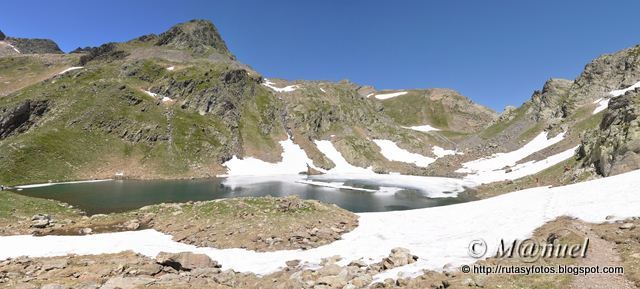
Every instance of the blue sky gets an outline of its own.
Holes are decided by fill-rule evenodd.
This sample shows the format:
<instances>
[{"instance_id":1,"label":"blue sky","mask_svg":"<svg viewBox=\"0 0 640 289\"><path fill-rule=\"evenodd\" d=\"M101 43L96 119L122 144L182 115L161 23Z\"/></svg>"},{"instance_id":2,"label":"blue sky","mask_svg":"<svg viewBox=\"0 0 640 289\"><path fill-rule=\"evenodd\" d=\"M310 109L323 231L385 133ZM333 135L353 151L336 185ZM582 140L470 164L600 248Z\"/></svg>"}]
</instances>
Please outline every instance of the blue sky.
<instances>
[{"instance_id":1,"label":"blue sky","mask_svg":"<svg viewBox=\"0 0 640 289\"><path fill-rule=\"evenodd\" d=\"M519 105L530 97L533 91L541 88L545 80L554 77L574 79L589 61L601 54L613 52L640 43L640 30L637 23L640 0L602 1L491 1L457 1L357 1L335 0L311 1L262 1L258 0L210 1L116 1L8 1L3 3L0 30L11 36L52 38L66 51L82 46L96 46L109 41L125 41L144 34L162 32L174 24L195 18L209 19L217 26L232 51L241 61L250 65L266 76L291 79L332 80L347 79L381 89L444 87L455 89L477 102L500 111L506 105Z\"/></svg>"}]
</instances>

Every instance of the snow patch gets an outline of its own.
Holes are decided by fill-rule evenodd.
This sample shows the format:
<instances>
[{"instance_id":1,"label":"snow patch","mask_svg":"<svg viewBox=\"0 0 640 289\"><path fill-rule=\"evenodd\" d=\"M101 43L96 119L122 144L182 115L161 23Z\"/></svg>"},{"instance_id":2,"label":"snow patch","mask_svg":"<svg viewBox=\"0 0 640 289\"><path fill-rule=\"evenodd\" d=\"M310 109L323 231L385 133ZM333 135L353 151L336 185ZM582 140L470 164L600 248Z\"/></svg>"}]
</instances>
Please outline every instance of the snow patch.
<instances>
[{"instance_id":1,"label":"snow patch","mask_svg":"<svg viewBox=\"0 0 640 289\"><path fill-rule=\"evenodd\" d=\"M423 125L419 126L412 126L410 127L402 126L403 128L410 129L423 132L438 131L440 131L440 129L433 127L429 125Z\"/></svg>"},{"instance_id":2,"label":"snow patch","mask_svg":"<svg viewBox=\"0 0 640 289\"><path fill-rule=\"evenodd\" d=\"M169 71L174 71L175 69L175 67L173 66L171 66L166 69Z\"/></svg>"},{"instance_id":3,"label":"snow patch","mask_svg":"<svg viewBox=\"0 0 640 289\"><path fill-rule=\"evenodd\" d=\"M640 88L640 81L631 86L623 89L618 90L614 90L610 92L610 95L614 97L615 97L623 95L629 91L634 90L637 88Z\"/></svg>"},{"instance_id":4,"label":"snow patch","mask_svg":"<svg viewBox=\"0 0 640 289\"><path fill-rule=\"evenodd\" d=\"M44 183L36 184L20 185L14 187L17 189L25 189L43 187L58 185L69 184L91 183L102 182L111 181L114 179L100 179L98 180L88 180L78 181L58 182Z\"/></svg>"},{"instance_id":5,"label":"snow patch","mask_svg":"<svg viewBox=\"0 0 640 289\"><path fill-rule=\"evenodd\" d=\"M309 180L299 180L298 183L306 184L316 186L331 188L338 189L343 189L360 191L369 192L375 193L378 190L368 189L362 188L344 185L344 183L342 182L325 182Z\"/></svg>"},{"instance_id":6,"label":"snow patch","mask_svg":"<svg viewBox=\"0 0 640 289\"><path fill-rule=\"evenodd\" d=\"M165 96L165 97L162 98L162 99L163 104L165 102L172 102L173 100L174 99Z\"/></svg>"},{"instance_id":7,"label":"snow patch","mask_svg":"<svg viewBox=\"0 0 640 289\"><path fill-rule=\"evenodd\" d=\"M449 150L442 148L438 146L433 146L432 149L433 153L439 158L449 155L461 154L463 153L459 152L453 150Z\"/></svg>"},{"instance_id":8,"label":"snow patch","mask_svg":"<svg viewBox=\"0 0 640 289\"><path fill-rule=\"evenodd\" d=\"M388 93L380 94L375 94L375 98L379 99L380 100L384 100L407 94L409 92L405 91L401 91L401 92Z\"/></svg>"},{"instance_id":9,"label":"snow patch","mask_svg":"<svg viewBox=\"0 0 640 289\"><path fill-rule=\"evenodd\" d=\"M234 155L231 160L227 161L222 165L228 168L227 176L264 176L273 175L296 174L307 171L307 164L318 171L326 171L313 165L313 160L311 160L303 149L289 138L279 142L283 150L282 155L282 160L277 163L271 163L252 157L241 159Z\"/></svg>"},{"instance_id":10,"label":"snow patch","mask_svg":"<svg viewBox=\"0 0 640 289\"><path fill-rule=\"evenodd\" d=\"M414 164L420 167L426 167L437 159L424 156L416 153L412 153L408 151L397 146L397 144L390 140L374 139L373 142L379 146L381 154L386 158L391 161L397 161L401 162Z\"/></svg>"},{"instance_id":11,"label":"snow patch","mask_svg":"<svg viewBox=\"0 0 640 289\"><path fill-rule=\"evenodd\" d=\"M281 88L274 86L276 84L272 82L265 78L263 83L261 84L277 92L291 92L297 90L299 87L299 85L291 85Z\"/></svg>"},{"instance_id":12,"label":"snow patch","mask_svg":"<svg viewBox=\"0 0 640 289\"><path fill-rule=\"evenodd\" d=\"M154 98L158 96L158 94L151 92L147 90L143 90L143 92L152 97L154 97Z\"/></svg>"},{"instance_id":13,"label":"snow patch","mask_svg":"<svg viewBox=\"0 0 640 289\"><path fill-rule=\"evenodd\" d=\"M505 153L496 153L491 156L464 163L462 168L457 170L458 173L476 173L488 172L501 169L508 166L513 166L520 160L532 154L563 140L565 132L561 133L550 139L547 138L548 132L544 132L542 132L529 142L519 149Z\"/></svg>"},{"instance_id":14,"label":"snow patch","mask_svg":"<svg viewBox=\"0 0 640 289\"><path fill-rule=\"evenodd\" d=\"M607 97L600 98L593 102L595 104L597 103L598 105L594 110L592 113L594 115L608 108L609 102L611 98L617 97L623 95L629 91L634 90L637 88L640 88L640 82L638 82L633 85L624 89L616 90L611 91Z\"/></svg>"},{"instance_id":15,"label":"snow patch","mask_svg":"<svg viewBox=\"0 0 640 289\"><path fill-rule=\"evenodd\" d=\"M70 71L81 69L84 67L71 67L69 68L68 68L58 73L58 75L61 75L66 73Z\"/></svg>"},{"instance_id":16,"label":"snow patch","mask_svg":"<svg viewBox=\"0 0 640 289\"><path fill-rule=\"evenodd\" d=\"M0 259L15 258L20 256L39 257L115 253L130 250L153 258L160 252L182 252L187 251L206 254L221 263L224 270L231 269L241 272L251 272L262 275L274 272L286 267L285 261L299 259L304 266L318 266L322 258L339 255L344 259L338 264L345 265L354 260L361 259L368 263L377 262L388 255L392 248L403 246L419 257L417 262L409 266L400 267L376 277L396 277L400 274L414 274L424 269L442 270L443 265L458 266L478 261L468 256L467 247L470 241L481 238L486 241L490 252L495 252L502 238L506 241L530 237L533 231L545 223L558 217L567 215L588 222L604 222L609 215L615 216L613 220L636 216L640 201L637 189L640 184L640 169L624 174L561 187L538 187L472 202L414 210L359 214L359 226L334 243L307 250L285 250L270 252L257 252L244 249L221 249L193 246L173 241L171 236L152 230L133 231L82 236L49 236L37 237L29 235L0 237Z\"/></svg>"},{"instance_id":17,"label":"snow patch","mask_svg":"<svg viewBox=\"0 0 640 289\"><path fill-rule=\"evenodd\" d=\"M346 159L342 155L334 146L331 141L325 140L315 140L316 147L328 158L334 163L335 167L328 171L326 173L341 174L361 173L368 174L374 174L374 173L371 167L367 168L363 168L354 166L348 163Z\"/></svg>"},{"instance_id":18,"label":"snow patch","mask_svg":"<svg viewBox=\"0 0 640 289\"><path fill-rule=\"evenodd\" d=\"M592 113L594 115L608 108L608 103L609 105L610 98L601 98L593 102L598 104L597 106Z\"/></svg>"},{"instance_id":19,"label":"snow patch","mask_svg":"<svg viewBox=\"0 0 640 289\"><path fill-rule=\"evenodd\" d=\"M524 163L518 164L508 169L503 169L479 172L475 174L470 174L463 179L479 184L484 184L498 181L513 180L538 173L574 156L576 150L578 146L574 147L566 150L557 154L548 157L539 161L531 161Z\"/></svg>"},{"instance_id":20,"label":"snow patch","mask_svg":"<svg viewBox=\"0 0 640 289\"><path fill-rule=\"evenodd\" d=\"M0 44L3 44L15 51L16 53L20 54L21 52L14 46L10 43L6 41L0 41Z\"/></svg>"}]
</instances>

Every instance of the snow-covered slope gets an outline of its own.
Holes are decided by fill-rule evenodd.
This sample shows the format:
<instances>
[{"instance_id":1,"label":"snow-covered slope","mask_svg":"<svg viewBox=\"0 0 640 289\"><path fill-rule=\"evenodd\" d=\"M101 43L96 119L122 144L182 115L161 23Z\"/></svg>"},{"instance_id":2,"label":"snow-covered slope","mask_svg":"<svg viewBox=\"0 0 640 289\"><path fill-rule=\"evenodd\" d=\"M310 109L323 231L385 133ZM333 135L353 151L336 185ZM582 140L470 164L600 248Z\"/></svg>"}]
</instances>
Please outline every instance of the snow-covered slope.
<instances>
[{"instance_id":1,"label":"snow-covered slope","mask_svg":"<svg viewBox=\"0 0 640 289\"><path fill-rule=\"evenodd\" d=\"M277 92L291 92L296 90L300 87L297 85L291 85L281 88L275 86L275 83L272 82L267 79L264 79L264 82L261 84Z\"/></svg>"},{"instance_id":2,"label":"snow-covered slope","mask_svg":"<svg viewBox=\"0 0 640 289\"><path fill-rule=\"evenodd\" d=\"M382 155L389 160L402 162L414 164L420 167L426 167L433 162L437 159L428 157L415 153L413 153L399 147L397 144L390 140L375 139L373 140L380 149Z\"/></svg>"},{"instance_id":3,"label":"snow-covered slope","mask_svg":"<svg viewBox=\"0 0 640 289\"><path fill-rule=\"evenodd\" d=\"M240 159L235 156L224 164L228 169L227 176L254 176L277 175L290 174L295 175L301 172L307 172L307 164L316 170L323 171L323 169L315 167L312 160L308 157L305 151L296 144L289 138L286 140L280 141L283 151L281 155L283 159L277 163L271 163L251 157Z\"/></svg>"},{"instance_id":4,"label":"snow-covered slope","mask_svg":"<svg viewBox=\"0 0 640 289\"><path fill-rule=\"evenodd\" d=\"M334 146L331 141L327 140L316 140L314 142L319 151L321 152L329 159L334 163L335 167L328 171L329 173L340 174L375 174L371 168L363 168L354 166L348 163L346 159L342 155Z\"/></svg>"},{"instance_id":5,"label":"snow-covered slope","mask_svg":"<svg viewBox=\"0 0 640 289\"><path fill-rule=\"evenodd\" d=\"M411 129L414 130L424 132L436 131L440 131L440 129L433 127L429 125L422 125L420 126L415 126L407 127L403 126L403 128Z\"/></svg>"},{"instance_id":6,"label":"snow-covered slope","mask_svg":"<svg viewBox=\"0 0 640 289\"><path fill-rule=\"evenodd\" d=\"M409 92L405 91L401 91L401 92L388 93L378 94L374 94L375 99L384 100L407 94Z\"/></svg>"},{"instance_id":7,"label":"snow-covered slope","mask_svg":"<svg viewBox=\"0 0 640 289\"><path fill-rule=\"evenodd\" d=\"M529 142L519 149L505 153L498 153L491 156L464 163L462 168L455 171L459 173L467 173L466 180L477 182L479 184L519 178L541 171L573 156L575 148L567 150L541 161L533 162L517 165L517 162L543 149L562 141L565 133L561 133L551 138L547 138L548 132L542 132Z\"/></svg>"},{"instance_id":8,"label":"snow-covered slope","mask_svg":"<svg viewBox=\"0 0 640 289\"><path fill-rule=\"evenodd\" d=\"M239 271L266 274L284 267L287 260L300 259L307 265L316 265L325 257L339 255L343 257L343 264L359 258L372 263L387 255L392 248L400 246L408 249L420 258L417 263L396 269L392 273L414 273L426 269L441 270L444 264L458 265L475 262L467 253L467 247L470 241L481 238L487 242L490 252L494 252L501 239L509 240L528 237L534 229L555 218L566 215L579 218L589 222L602 222L611 215L619 219L638 215L640 196L636 189L640 184L640 169L616 176L556 188L540 187L519 191L484 200L447 206L405 211L360 214L359 226L351 232L344 235L342 240L317 248L304 251L290 250L271 252L256 252L243 249L225 249L201 248L172 241L170 236L151 230L79 236L18 236L0 237L0 259L22 256L42 257L70 254L90 254L113 253L129 250L153 257L162 251L173 252L190 251L207 254L222 264L224 269L230 268Z\"/></svg>"}]
</instances>

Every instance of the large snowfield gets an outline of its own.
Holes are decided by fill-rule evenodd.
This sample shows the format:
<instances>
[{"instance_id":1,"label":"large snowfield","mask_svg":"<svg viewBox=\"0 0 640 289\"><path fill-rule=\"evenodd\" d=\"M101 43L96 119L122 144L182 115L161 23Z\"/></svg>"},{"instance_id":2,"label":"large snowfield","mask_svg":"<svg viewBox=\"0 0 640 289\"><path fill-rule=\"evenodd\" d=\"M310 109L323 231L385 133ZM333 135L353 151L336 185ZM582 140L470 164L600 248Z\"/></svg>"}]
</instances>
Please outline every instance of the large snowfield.
<instances>
[{"instance_id":1,"label":"large snowfield","mask_svg":"<svg viewBox=\"0 0 640 289\"><path fill-rule=\"evenodd\" d=\"M22 256L41 257L75 254L93 254L112 253L130 250L153 258L160 252L177 252L188 251L206 254L221 263L225 269L266 274L283 268L287 260L300 259L308 266L317 266L322 258L337 255L343 256L342 264L359 258L367 262L375 262L388 255L392 248L405 247L419 257L418 263L398 268L376 277L396 277L398 273L412 275L418 274L422 269L441 270L445 264L456 266L476 261L467 255L467 247L470 241L481 238L487 242L490 254L496 249L500 239L509 240L529 237L534 229L560 216L571 216L590 222L604 222L609 215L617 219L637 216L640 198L636 188L640 185L640 169L624 174L561 187L540 187L514 192L483 200L446 206L404 211L359 214L359 226L351 232L344 235L343 239L318 248L307 250L287 250L271 252L258 252L241 249L227 249L201 248L172 241L170 236L151 230L90 235L86 236L52 236L38 237L27 235L0 237L0 259Z\"/></svg>"}]
</instances>

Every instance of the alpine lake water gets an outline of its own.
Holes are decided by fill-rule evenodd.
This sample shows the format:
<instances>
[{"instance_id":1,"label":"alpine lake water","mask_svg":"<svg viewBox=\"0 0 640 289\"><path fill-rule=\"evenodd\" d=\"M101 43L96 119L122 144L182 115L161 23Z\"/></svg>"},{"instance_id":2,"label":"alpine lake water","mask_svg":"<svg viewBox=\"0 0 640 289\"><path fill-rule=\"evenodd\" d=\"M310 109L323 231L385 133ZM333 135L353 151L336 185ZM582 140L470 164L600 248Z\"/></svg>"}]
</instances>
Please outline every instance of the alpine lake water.
<instances>
[{"instance_id":1,"label":"alpine lake water","mask_svg":"<svg viewBox=\"0 0 640 289\"><path fill-rule=\"evenodd\" d=\"M67 203L84 211L89 215L122 212L160 203L179 203L191 201L202 201L229 198L248 197L263 197L267 196L280 197L295 195L303 199L311 199L336 205L353 212L376 212L404 210L449 205L474 200L466 191L455 196L442 198L429 198L421 191L399 186L393 192L382 193L353 189L331 188L274 179L251 182L244 182L238 185L228 185L225 178L214 178L210 179L182 180L116 180L100 182L63 184L20 189L14 192L27 196L57 200ZM343 185L370 190L377 190L381 188L372 180L342 180Z\"/></svg>"}]
</instances>

